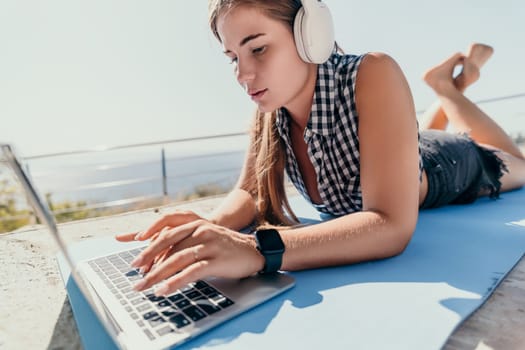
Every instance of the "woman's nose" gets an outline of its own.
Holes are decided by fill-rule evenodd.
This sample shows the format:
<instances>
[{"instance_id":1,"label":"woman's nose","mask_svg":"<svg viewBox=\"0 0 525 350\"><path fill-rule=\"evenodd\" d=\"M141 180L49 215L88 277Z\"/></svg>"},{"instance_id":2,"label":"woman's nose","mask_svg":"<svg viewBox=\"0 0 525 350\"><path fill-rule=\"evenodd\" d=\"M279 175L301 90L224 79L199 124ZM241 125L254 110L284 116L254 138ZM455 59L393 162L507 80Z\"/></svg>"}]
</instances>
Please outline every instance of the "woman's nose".
<instances>
[{"instance_id":1,"label":"woman's nose","mask_svg":"<svg viewBox=\"0 0 525 350\"><path fill-rule=\"evenodd\" d=\"M255 70L253 66L254 65L249 64L248 62L239 60L237 63L236 70L237 79L239 83L239 84L244 85L249 82L253 80L255 76Z\"/></svg>"}]
</instances>

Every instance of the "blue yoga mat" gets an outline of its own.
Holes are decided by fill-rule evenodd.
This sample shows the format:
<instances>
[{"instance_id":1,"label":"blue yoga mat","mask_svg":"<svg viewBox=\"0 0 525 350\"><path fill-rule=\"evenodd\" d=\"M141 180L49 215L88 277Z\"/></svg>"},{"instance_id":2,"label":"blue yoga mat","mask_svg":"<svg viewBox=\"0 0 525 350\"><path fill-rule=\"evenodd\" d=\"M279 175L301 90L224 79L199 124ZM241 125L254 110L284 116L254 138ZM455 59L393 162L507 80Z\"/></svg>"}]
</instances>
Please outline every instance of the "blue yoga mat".
<instances>
[{"instance_id":1,"label":"blue yoga mat","mask_svg":"<svg viewBox=\"0 0 525 350\"><path fill-rule=\"evenodd\" d=\"M440 349L456 327L483 303L525 252L525 189L503 194L499 200L480 199L472 205L450 206L421 212L413 239L403 254L393 258L347 266L320 269L291 273L296 279L296 285L293 289L182 345L180 349L206 348L217 349L266 349L271 348L330 349ZM59 264L65 283L83 344L85 349L110 349L116 347L92 312L69 274L69 268L59 256ZM79 260L120 249L123 245L111 239L98 239L81 242L70 247L74 258ZM292 201L295 212L307 222L317 222L323 219L306 203L298 197Z\"/></svg>"}]
</instances>

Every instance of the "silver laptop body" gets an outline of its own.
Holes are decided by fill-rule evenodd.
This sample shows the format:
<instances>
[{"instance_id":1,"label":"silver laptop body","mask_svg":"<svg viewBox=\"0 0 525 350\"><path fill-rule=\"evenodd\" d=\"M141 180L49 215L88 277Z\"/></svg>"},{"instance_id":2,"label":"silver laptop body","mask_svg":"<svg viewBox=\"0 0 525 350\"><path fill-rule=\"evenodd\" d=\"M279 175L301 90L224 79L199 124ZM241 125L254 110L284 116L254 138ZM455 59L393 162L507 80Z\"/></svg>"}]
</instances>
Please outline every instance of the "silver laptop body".
<instances>
[{"instance_id":1,"label":"silver laptop body","mask_svg":"<svg viewBox=\"0 0 525 350\"><path fill-rule=\"evenodd\" d=\"M152 289L142 292L133 292L132 287L141 277L136 270L130 267L129 263L144 247L135 247L104 256L100 256L75 264L68 252L67 247L61 237L52 214L23 169L11 146L7 144L0 144L4 158L21 185L37 216L48 228L58 245L71 269L72 275L80 290L116 344L123 349L161 349L170 348L188 340L291 288L294 284L294 279L289 275L280 273L272 275L255 276L239 280L217 279L208 279L192 283L165 298L154 296Z\"/></svg>"}]
</instances>

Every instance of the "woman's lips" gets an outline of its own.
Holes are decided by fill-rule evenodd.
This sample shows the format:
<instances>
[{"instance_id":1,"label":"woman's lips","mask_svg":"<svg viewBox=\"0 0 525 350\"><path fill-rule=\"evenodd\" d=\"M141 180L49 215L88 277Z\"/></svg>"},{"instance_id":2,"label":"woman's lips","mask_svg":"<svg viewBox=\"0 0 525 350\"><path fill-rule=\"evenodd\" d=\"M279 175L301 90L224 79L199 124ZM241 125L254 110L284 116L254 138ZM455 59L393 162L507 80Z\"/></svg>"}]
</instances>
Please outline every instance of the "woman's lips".
<instances>
[{"instance_id":1,"label":"woman's lips","mask_svg":"<svg viewBox=\"0 0 525 350\"><path fill-rule=\"evenodd\" d=\"M252 100L257 102L258 101L263 97L267 90L268 89L261 89L263 90L258 90L254 92L249 92L250 97L251 95Z\"/></svg>"}]
</instances>

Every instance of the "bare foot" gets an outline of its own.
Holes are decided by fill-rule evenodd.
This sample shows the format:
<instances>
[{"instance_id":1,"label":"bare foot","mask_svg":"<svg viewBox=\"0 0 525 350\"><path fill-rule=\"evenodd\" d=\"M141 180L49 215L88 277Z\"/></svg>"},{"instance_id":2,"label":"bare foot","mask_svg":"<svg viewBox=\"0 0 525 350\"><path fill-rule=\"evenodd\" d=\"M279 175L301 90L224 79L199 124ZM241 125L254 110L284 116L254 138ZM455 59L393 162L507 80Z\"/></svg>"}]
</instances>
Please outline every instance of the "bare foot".
<instances>
[{"instance_id":1,"label":"bare foot","mask_svg":"<svg viewBox=\"0 0 525 350\"><path fill-rule=\"evenodd\" d=\"M467 56L463 61L462 66L462 70L460 74L454 79L454 83L457 89L463 92L467 89L466 88L478 80L480 76L480 71L477 65L473 63L473 61Z\"/></svg>"},{"instance_id":2,"label":"bare foot","mask_svg":"<svg viewBox=\"0 0 525 350\"><path fill-rule=\"evenodd\" d=\"M488 60L492 56L494 49L490 46L484 44L478 43L471 44L467 53L467 56L473 64L474 64L480 69Z\"/></svg>"},{"instance_id":3,"label":"bare foot","mask_svg":"<svg viewBox=\"0 0 525 350\"><path fill-rule=\"evenodd\" d=\"M457 89L453 78L454 68L459 65L464 65L465 60L465 56L461 53L456 53L441 63L425 72L423 76L423 80L439 94L444 89L452 88Z\"/></svg>"},{"instance_id":4,"label":"bare foot","mask_svg":"<svg viewBox=\"0 0 525 350\"><path fill-rule=\"evenodd\" d=\"M463 92L469 86L479 79L481 67L485 64L492 55L494 51L493 47L483 44L477 43L473 43L469 47L465 61L461 72L455 79L455 85L459 90Z\"/></svg>"}]
</instances>

